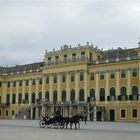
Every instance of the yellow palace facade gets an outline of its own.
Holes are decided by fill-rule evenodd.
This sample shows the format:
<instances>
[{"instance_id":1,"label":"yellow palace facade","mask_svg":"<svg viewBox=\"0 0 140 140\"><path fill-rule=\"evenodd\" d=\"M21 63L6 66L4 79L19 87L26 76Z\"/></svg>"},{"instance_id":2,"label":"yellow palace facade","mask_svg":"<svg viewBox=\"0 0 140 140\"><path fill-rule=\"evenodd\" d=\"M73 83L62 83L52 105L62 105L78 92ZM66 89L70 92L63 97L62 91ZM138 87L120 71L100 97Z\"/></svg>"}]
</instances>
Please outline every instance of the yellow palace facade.
<instances>
[{"instance_id":1,"label":"yellow palace facade","mask_svg":"<svg viewBox=\"0 0 140 140\"><path fill-rule=\"evenodd\" d=\"M140 95L139 97L140 89L140 42L137 48L129 49L123 49L119 48L114 50L103 51L93 46L88 43L82 47L79 43L77 47L73 48L70 46L64 45L60 50L49 52L46 51L44 59L42 62L24 65L19 65L12 67L0 67L0 119L38 119L40 115L46 113L50 115L54 114L58 109L63 116L71 116L77 113L88 113L88 119L92 121L140 121Z\"/></svg>"}]
</instances>

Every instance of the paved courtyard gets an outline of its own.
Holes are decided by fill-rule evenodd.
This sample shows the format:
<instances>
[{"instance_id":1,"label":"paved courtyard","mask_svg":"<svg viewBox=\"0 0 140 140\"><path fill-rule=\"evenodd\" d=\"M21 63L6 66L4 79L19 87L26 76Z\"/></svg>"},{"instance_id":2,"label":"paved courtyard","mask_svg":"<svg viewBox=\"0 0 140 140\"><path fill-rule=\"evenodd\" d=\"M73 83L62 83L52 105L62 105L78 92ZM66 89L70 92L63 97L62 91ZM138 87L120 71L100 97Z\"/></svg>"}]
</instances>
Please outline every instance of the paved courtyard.
<instances>
[{"instance_id":1,"label":"paved courtyard","mask_svg":"<svg viewBox=\"0 0 140 140\"><path fill-rule=\"evenodd\" d=\"M87 122L86 126L82 121L80 130L60 129L56 129L40 128L38 124L39 121L37 120L0 120L0 140L48 140L96 140L103 140L101 139L108 140L120 140L124 139L129 140L139 140L140 138L140 123L129 123L111 122Z\"/></svg>"}]
</instances>

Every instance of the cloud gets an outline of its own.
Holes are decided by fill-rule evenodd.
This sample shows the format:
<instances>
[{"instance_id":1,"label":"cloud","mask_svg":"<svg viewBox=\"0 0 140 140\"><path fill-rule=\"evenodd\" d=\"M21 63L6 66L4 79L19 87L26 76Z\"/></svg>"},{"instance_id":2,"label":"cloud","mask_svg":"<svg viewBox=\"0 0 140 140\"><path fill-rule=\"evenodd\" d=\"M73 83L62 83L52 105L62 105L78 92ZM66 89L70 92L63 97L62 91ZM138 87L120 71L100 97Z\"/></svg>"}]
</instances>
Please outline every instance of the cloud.
<instances>
[{"instance_id":1,"label":"cloud","mask_svg":"<svg viewBox=\"0 0 140 140\"><path fill-rule=\"evenodd\" d=\"M119 46L130 48L135 47L137 42L140 35L140 27L139 29L140 21L140 2L136 0L114 0L73 0L31 0L0 0L0 61L0 65L14 65L18 64L31 63L35 61L42 61L46 50L50 51L54 48L59 50L61 46L65 44L72 44L73 47L79 43L83 45L88 41L102 48L106 49L114 47L115 48Z\"/></svg>"}]
</instances>

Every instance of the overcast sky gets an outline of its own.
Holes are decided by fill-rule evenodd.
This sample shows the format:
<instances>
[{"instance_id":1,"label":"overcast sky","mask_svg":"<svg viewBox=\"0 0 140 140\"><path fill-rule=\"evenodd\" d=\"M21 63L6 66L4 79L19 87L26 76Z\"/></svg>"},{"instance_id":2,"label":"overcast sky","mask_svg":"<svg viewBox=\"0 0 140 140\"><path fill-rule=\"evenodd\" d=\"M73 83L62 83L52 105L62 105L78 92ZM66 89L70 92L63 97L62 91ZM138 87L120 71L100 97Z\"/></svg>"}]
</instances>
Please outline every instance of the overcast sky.
<instances>
[{"instance_id":1,"label":"overcast sky","mask_svg":"<svg viewBox=\"0 0 140 140\"><path fill-rule=\"evenodd\" d=\"M140 0L0 0L0 66L10 66L26 64L35 62L39 62L43 60L46 48L49 52L54 48L57 50L61 48L65 44L73 46L71 47L76 47L78 43L82 45L86 44L87 40L91 44L96 45L104 50L111 48L116 48L120 47L125 48L132 48L137 47L137 42L140 41Z\"/></svg>"}]
</instances>

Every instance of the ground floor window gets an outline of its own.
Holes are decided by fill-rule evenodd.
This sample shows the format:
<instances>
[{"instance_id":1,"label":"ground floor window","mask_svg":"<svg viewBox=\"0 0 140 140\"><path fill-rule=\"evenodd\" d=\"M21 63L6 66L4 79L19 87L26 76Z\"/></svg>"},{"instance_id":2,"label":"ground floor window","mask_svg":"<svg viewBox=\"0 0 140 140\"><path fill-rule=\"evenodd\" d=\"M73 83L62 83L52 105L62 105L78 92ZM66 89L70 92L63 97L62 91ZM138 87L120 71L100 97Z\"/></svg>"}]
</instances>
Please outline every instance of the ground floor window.
<instances>
[{"instance_id":1,"label":"ground floor window","mask_svg":"<svg viewBox=\"0 0 140 140\"><path fill-rule=\"evenodd\" d=\"M6 116L8 116L8 112L9 113L7 109L6 111Z\"/></svg>"},{"instance_id":2,"label":"ground floor window","mask_svg":"<svg viewBox=\"0 0 140 140\"><path fill-rule=\"evenodd\" d=\"M12 110L12 117L15 113L14 110Z\"/></svg>"},{"instance_id":3,"label":"ground floor window","mask_svg":"<svg viewBox=\"0 0 140 140\"><path fill-rule=\"evenodd\" d=\"M121 118L125 118L126 116L126 110L125 109L121 109Z\"/></svg>"},{"instance_id":4,"label":"ground floor window","mask_svg":"<svg viewBox=\"0 0 140 140\"><path fill-rule=\"evenodd\" d=\"M133 118L137 118L137 113L138 113L137 109L132 109L132 116Z\"/></svg>"},{"instance_id":5,"label":"ground floor window","mask_svg":"<svg viewBox=\"0 0 140 140\"><path fill-rule=\"evenodd\" d=\"M0 111L0 117L2 114L0 109Z\"/></svg>"}]
</instances>

